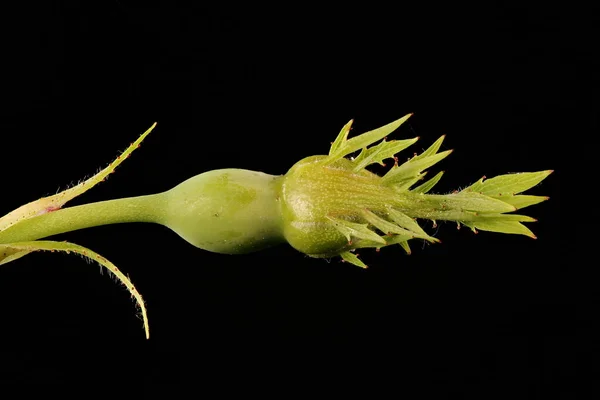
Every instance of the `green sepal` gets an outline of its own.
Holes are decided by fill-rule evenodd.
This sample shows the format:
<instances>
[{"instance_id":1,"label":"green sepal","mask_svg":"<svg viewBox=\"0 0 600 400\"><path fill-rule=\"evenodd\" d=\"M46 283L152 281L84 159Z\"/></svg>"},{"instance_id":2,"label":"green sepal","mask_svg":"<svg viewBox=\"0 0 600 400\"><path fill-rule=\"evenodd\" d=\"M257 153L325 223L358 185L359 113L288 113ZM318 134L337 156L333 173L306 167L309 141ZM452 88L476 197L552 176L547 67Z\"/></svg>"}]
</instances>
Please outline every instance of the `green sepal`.
<instances>
[{"instance_id":1,"label":"green sepal","mask_svg":"<svg viewBox=\"0 0 600 400\"><path fill-rule=\"evenodd\" d=\"M426 157L431 156L437 153L441 147L446 135L443 135L439 138L427 149L420 154L416 156L416 159L421 159Z\"/></svg>"},{"instance_id":2,"label":"green sepal","mask_svg":"<svg viewBox=\"0 0 600 400\"><path fill-rule=\"evenodd\" d=\"M347 155L364 148L386 137L404 123L413 114L409 114L382 127L376 129L362 134L351 139L347 139L347 131L350 129L343 129L333 143L330 149L329 156L324 159L323 163L327 165L332 163Z\"/></svg>"},{"instance_id":3,"label":"green sepal","mask_svg":"<svg viewBox=\"0 0 600 400\"><path fill-rule=\"evenodd\" d=\"M391 234L400 235L405 235L414 238L415 236L414 232L409 231L401 227L394 223L387 221L370 211L366 210L362 210L361 214L366 221L373 226L379 230L385 235L393 235Z\"/></svg>"},{"instance_id":4,"label":"green sepal","mask_svg":"<svg viewBox=\"0 0 600 400\"><path fill-rule=\"evenodd\" d=\"M444 195L416 195L423 196L422 206L425 207L430 205L438 210L461 210L478 212L497 213L511 212L516 210L515 207L501 200L475 192L460 192Z\"/></svg>"},{"instance_id":5,"label":"green sepal","mask_svg":"<svg viewBox=\"0 0 600 400\"><path fill-rule=\"evenodd\" d=\"M500 197L501 200L513 206L518 210L527 207L540 203L549 199L549 197L545 196L523 195L517 195L513 196L504 196Z\"/></svg>"},{"instance_id":6,"label":"green sepal","mask_svg":"<svg viewBox=\"0 0 600 400\"><path fill-rule=\"evenodd\" d=\"M345 251L345 252L340 253L341 258L345 261L356 266L367 269L369 267L361 261L355 254L349 251Z\"/></svg>"},{"instance_id":7,"label":"green sepal","mask_svg":"<svg viewBox=\"0 0 600 400\"><path fill-rule=\"evenodd\" d=\"M554 171L550 170L546 170L544 171L519 173L507 174L488 179L482 178L469 187L463 190L477 192L485 195L497 197L498 196L509 196L518 194L527 190L537 185Z\"/></svg>"},{"instance_id":8,"label":"green sepal","mask_svg":"<svg viewBox=\"0 0 600 400\"><path fill-rule=\"evenodd\" d=\"M334 142L333 141L330 148L329 155L330 155L334 154L346 141L352 125L354 120L350 120L347 124L344 125L336 138Z\"/></svg>"},{"instance_id":9,"label":"green sepal","mask_svg":"<svg viewBox=\"0 0 600 400\"><path fill-rule=\"evenodd\" d=\"M397 243L405 250L405 251L407 255L410 255L412 252L412 250L411 250L408 242L406 241L401 241Z\"/></svg>"},{"instance_id":10,"label":"green sepal","mask_svg":"<svg viewBox=\"0 0 600 400\"><path fill-rule=\"evenodd\" d=\"M419 173L415 176L407 178L403 180L397 182L393 184L393 189L399 192L407 191L413 186L420 181L422 181L428 173L429 172L425 171L420 173Z\"/></svg>"},{"instance_id":11,"label":"green sepal","mask_svg":"<svg viewBox=\"0 0 600 400\"><path fill-rule=\"evenodd\" d=\"M519 221L506 219L499 217L497 218L493 218L479 219L475 221L464 222L464 224L474 230L478 229L484 231L511 234L521 234L536 239L536 237L531 230L530 230Z\"/></svg>"},{"instance_id":12,"label":"green sepal","mask_svg":"<svg viewBox=\"0 0 600 400\"><path fill-rule=\"evenodd\" d=\"M442 177L444 173L444 171L440 171L433 177L419 186L413 189L412 190L413 193L423 193L423 194L427 193L439 182Z\"/></svg>"},{"instance_id":13,"label":"green sepal","mask_svg":"<svg viewBox=\"0 0 600 400\"><path fill-rule=\"evenodd\" d=\"M403 228L411 232L418 237L426 239L430 241L436 241L436 239L429 236L414 219L399 211L392 208L388 208L388 214L391 219L397 224Z\"/></svg>"},{"instance_id":14,"label":"green sepal","mask_svg":"<svg viewBox=\"0 0 600 400\"><path fill-rule=\"evenodd\" d=\"M412 252L409 245L408 241L412 238L408 236L398 235L393 235L395 236L388 237L386 238L387 246L397 244L401 246L403 248L407 255L410 255Z\"/></svg>"},{"instance_id":15,"label":"green sepal","mask_svg":"<svg viewBox=\"0 0 600 400\"><path fill-rule=\"evenodd\" d=\"M353 168L353 172L357 172L369 165L377 163L383 166L383 160L394 157L395 154L407 148L416 142L420 138L416 137L411 139L401 140L383 141L378 145L367 148L363 148L362 152L352 161L357 165Z\"/></svg>"},{"instance_id":16,"label":"green sepal","mask_svg":"<svg viewBox=\"0 0 600 400\"><path fill-rule=\"evenodd\" d=\"M395 166L388 171L382 178L382 183L388 185L394 185L408 179L412 179L418 177L421 172L439 162L452 153L452 150L448 150L443 152L424 157L416 156L401 165Z\"/></svg>"},{"instance_id":17,"label":"green sepal","mask_svg":"<svg viewBox=\"0 0 600 400\"><path fill-rule=\"evenodd\" d=\"M368 228L368 224L362 224L348 221L328 216L327 218L339 232L345 236L350 244L354 239L358 239L367 240L385 245L386 243L384 239Z\"/></svg>"},{"instance_id":18,"label":"green sepal","mask_svg":"<svg viewBox=\"0 0 600 400\"><path fill-rule=\"evenodd\" d=\"M505 221L528 222L536 222L536 219L525 215L515 214L477 214L473 221L475 222L484 221L482 222L497 220Z\"/></svg>"}]
</instances>

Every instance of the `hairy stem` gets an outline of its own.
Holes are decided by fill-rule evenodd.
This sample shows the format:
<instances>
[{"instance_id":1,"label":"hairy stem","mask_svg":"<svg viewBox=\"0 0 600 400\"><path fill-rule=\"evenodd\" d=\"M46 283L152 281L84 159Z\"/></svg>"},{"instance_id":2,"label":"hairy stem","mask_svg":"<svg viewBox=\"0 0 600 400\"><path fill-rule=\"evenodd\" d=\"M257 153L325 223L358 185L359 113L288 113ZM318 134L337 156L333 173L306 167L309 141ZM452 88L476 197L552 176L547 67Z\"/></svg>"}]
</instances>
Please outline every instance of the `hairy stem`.
<instances>
[{"instance_id":1,"label":"hairy stem","mask_svg":"<svg viewBox=\"0 0 600 400\"><path fill-rule=\"evenodd\" d=\"M0 233L0 244L35 240L72 231L103 225L134 222L162 223L159 219L164 207L164 196L161 193L150 195L117 199L86 204L48 212L39 216L24 220Z\"/></svg>"}]
</instances>

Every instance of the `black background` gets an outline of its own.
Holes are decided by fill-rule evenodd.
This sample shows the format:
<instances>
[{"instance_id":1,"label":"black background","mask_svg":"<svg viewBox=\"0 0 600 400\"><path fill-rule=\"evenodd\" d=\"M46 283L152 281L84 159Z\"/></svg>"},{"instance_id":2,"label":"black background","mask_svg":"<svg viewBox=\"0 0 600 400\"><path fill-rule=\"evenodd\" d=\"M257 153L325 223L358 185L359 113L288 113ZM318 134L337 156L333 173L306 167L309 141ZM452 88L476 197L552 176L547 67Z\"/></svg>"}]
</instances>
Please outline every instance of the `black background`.
<instances>
[{"instance_id":1,"label":"black background","mask_svg":"<svg viewBox=\"0 0 600 400\"><path fill-rule=\"evenodd\" d=\"M540 7L468 6L400 3L381 8L281 6L134 6L125 1L107 1L100 5L48 5L3 15L1 96L2 212L62 189L104 166L156 120L159 126L107 182L74 200L70 205L166 190L192 176L211 169L238 167L280 175L302 157L325 153L341 126L354 117L354 134L380 126L411 112L416 113L393 137L422 137L413 150L420 151L445 133L445 148L457 149L435 169L447 171L437 190L444 193L466 185L485 175L552 169L557 171L530 193L551 196L551 200L526 210L540 221L531 226L539 239L489 233L474 234L443 223L436 234L444 243L432 246L414 243L411 257L398 248L360 252L370 269L363 270L339 262L310 259L286 246L244 256L219 255L196 249L162 226L135 224L102 227L57 236L100 252L128 273L147 301L152 339L146 341L132 302L123 288L78 257L58 254L32 254L0 269L0 344L3 382L102 383L103 375L136 383L192 383L203 390L219 382L224 391L249 384L271 390L285 377L287 394L314 382L335 380L342 389L370 378L375 386L389 386L394 395L435 392L439 398L544 398L551 393L568 400L598 388L591 379L598 364L598 313L586 273L593 266L566 255L566 240L579 228L561 223L561 180L568 157L586 145L585 135L597 129L597 15L591 10L557 10Z\"/></svg>"}]
</instances>

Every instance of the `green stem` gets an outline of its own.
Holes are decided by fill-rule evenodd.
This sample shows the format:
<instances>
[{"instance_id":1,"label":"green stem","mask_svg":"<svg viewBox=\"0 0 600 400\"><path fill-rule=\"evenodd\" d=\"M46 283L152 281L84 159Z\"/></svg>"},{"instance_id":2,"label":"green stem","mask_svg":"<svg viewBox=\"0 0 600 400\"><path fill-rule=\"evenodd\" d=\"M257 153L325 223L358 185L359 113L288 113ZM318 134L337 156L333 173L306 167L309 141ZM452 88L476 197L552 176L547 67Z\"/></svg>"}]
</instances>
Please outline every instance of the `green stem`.
<instances>
[{"instance_id":1,"label":"green stem","mask_svg":"<svg viewBox=\"0 0 600 400\"><path fill-rule=\"evenodd\" d=\"M62 209L24 220L5 230L0 233L0 243L10 243L35 240L77 230L104 225L134 222L163 223L158 219L164 208L164 198L163 193L125 198L96 202Z\"/></svg>"}]
</instances>

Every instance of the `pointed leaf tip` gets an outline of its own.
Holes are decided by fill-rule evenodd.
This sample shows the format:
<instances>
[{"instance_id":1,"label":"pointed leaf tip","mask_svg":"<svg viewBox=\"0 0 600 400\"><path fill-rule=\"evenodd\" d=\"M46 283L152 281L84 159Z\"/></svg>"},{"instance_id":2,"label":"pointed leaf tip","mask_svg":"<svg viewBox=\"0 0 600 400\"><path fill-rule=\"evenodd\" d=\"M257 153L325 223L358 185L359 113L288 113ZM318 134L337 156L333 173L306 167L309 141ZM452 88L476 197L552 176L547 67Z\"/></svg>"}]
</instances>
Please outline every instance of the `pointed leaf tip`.
<instances>
[{"instance_id":1,"label":"pointed leaf tip","mask_svg":"<svg viewBox=\"0 0 600 400\"><path fill-rule=\"evenodd\" d=\"M481 179L466 189L464 190L479 192L483 194L491 196L510 195L515 195L523 192L537 185L551 174L551 170L546 170L546 171L515 173L497 176L486 180L485 177Z\"/></svg>"},{"instance_id":2,"label":"pointed leaf tip","mask_svg":"<svg viewBox=\"0 0 600 400\"><path fill-rule=\"evenodd\" d=\"M504 216L497 216L499 217L484 219L480 219L473 221L464 222L464 224L472 228L477 228L478 230L509 234L518 234L537 239L533 232L520 222L517 220L513 220L502 218Z\"/></svg>"},{"instance_id":3,"label":"pointed leaf tip","mask_svg":"<svg viewBox=\"0 0 600 400\"><path fill-rule=\"evenodd\" d=\"M368 228L368 224L362 224L348 221L328 216L327 218L333 225L349 242L355 239L359 239L366 240L386 245L385 239L378 235L370 229Z\"/></svg>"},{"instance_id":4,"label":"pointed leaf tip","mask_svg":"<svg viewBox=\"0 0 600 400\"><path fill-rule=\"evenodd\" d=\"M343 261L350 263L361 268L366 269L369 267L361 261L357 256L349 251L348 251L340 253L340 257L341 257Z\"/></svg>"},{"instance_id":5,"label":"pointed leaf tip","mask_svg":"<svg viewBox=\"0 0 600 400\"><path fill-rule=\"evenodd\" d=\"M421 185L413 189L412 192L417 193L428 193L439 181L443 175L445 171L441 171L432 178L427 181Z\"/></svg>"},{"instance_id":6,"label":"pointed leaf tip","mask_svg":"<svg viewBox=\"0 0 600 400\"><path fill-rule=\"evenodd\" d=\"M132 153L136 150L148 134L153 130L157 124L155 121L152 126L139 136L137 140L132 143L111 163L105 168L93 176L68 189L62 191L54 195L44 197L26 204L8 213L0 219L0 232L14 225L23 220L57 210L64 206L67 202L84 193L99 183L103 181Z\"/></svg>"},{"instance_id":7,"label":"pointed leaf tip","mask_svg":"<svg viewBox=\"0 0 600 400\"><path fill-rule=\"evenodd\" d=\"M399 119L388 124L357 136L347 140L347 132L349 129L349 124L346 125L339 134L330 149L328 157L324 160L325 164L332 163L341 158L356 151L366 147L377 141L382 139L394 131L404 123L411 115L407 115Z\"/></svg>"},{"instance_id":8,"label":"pointed leaf tip","mask_svg":"<svg viewBox=\"0 0 600 400\"><path fill-rule=\"evenodd\" d=\"M74 253L95 261L116 277L117 280L124 286L134 299L139 309L146 338L149 339L149 328L147 312L144 300L129 278L124 274L112 263L97 253L87 248L68 242L45 241L40 240L36 241L22 242L17 242L5 244L0 244L0 265L13 261L30 253L38 251L63 252L67 254Z\"/></svg>"},{"instance_id":9,"label":"pointed leaf tip","mask_svg":"<svg viewBox=\"0 0 600 400\"><path fill-rule=\"evenodd\" d=\"M355 164L353 171L357 172L369 165L376 164L384 165L383 160L390 158L394 158L396 154L415 143L418 138L412 138L414 139L383 141L377 145L367 148L363 148L361 152L353 161Z\"/></svg>"}]
</instances>

